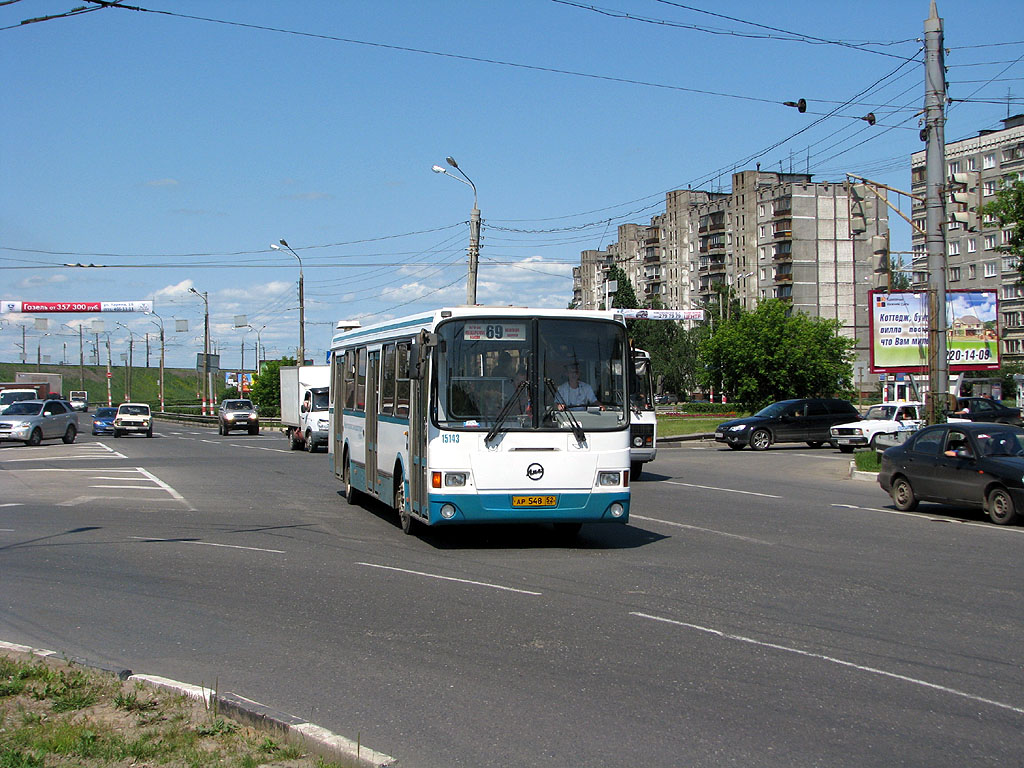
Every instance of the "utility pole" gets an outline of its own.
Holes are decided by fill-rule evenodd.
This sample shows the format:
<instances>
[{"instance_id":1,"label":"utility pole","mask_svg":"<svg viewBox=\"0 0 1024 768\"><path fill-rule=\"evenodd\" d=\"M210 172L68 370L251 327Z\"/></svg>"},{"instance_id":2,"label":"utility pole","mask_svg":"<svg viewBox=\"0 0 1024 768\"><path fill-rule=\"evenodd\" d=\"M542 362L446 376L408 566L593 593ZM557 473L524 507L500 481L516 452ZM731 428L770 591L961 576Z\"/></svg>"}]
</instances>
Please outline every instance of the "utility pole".
<instances>
[{"instance_id":1,"label":"utility pole","mask_svg":"<svg viewBox=\"0 0 1024 768\"><path fill-rule=\"evenodd\" d=\"M924 22L925 38L925 65L926 197L926 230L925 239L929 276L928 289L929 337L929 393L927 407L928 423L935 423L941 419L946 408L949 389L949 374L947 350L946 285L946 222L944 193L946 189L946 173L944 131L944 108L946 96L943 44L943 21L938 16L935 0L931 1L929 18Z\"/></svg>"},{"instance_id":2,"label":"utility pole","mask_svg":"<svg viewBox=\"0 0 1024 768\"><path fill-rule=\"evenodd\" d=\"M85 390L84 375L84 333L82 324L79 324L80 350L80 389Z\"/></svg>"}]
</instances>

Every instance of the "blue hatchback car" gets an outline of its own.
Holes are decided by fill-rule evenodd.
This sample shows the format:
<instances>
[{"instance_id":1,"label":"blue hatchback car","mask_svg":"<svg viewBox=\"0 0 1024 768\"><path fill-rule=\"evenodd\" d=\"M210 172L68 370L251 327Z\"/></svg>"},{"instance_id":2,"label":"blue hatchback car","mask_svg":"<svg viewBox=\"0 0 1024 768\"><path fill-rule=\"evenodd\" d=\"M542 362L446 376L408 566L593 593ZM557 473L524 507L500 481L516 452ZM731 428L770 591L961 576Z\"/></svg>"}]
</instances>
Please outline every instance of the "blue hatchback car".
<instances>
[{"instance_id":1,"label":"blue hatchback car","mask_svg":"<svg viewBox=\"0 0 1024 768\"><path fill-rule=\"evenodd\" d=\"M117 411L117 407L100 407L94 412L92 430L92 435L109 434L113 434L113 421Z\"/></svg>"}]
</instances>

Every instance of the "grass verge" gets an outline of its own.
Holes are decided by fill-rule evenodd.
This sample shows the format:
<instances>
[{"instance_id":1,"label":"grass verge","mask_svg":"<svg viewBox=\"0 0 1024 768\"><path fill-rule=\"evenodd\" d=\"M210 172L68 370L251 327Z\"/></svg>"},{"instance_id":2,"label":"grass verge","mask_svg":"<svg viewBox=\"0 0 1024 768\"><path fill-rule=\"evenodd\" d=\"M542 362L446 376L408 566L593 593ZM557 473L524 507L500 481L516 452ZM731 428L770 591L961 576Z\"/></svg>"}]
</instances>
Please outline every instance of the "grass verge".
<instances>
[{"instance_id":1,"label":"grass verge","mask_svg":"<svg viewBox=\"0 0 1024 768\"><path fill-rule=\"evenodd\" d=\"M880 461L879 454L874 450L861 450L854 453L855 466L858 471L871 472L877 473L880 468Z\"/></svg>"},{"instance_id":2,"label":"grass verge","mask_svg":"<svg viewBox=\"0 0 1024 768\"><path fill-rule=\"evenodd\" d=\"M265 733L208 710L205 703L177 694L171 694L136 681L123 682L114 675L59 660L0 650L0 768L45 768L69 766L96 768L139 766L165 766L169 768L272 768L343 768L338 764L305 753L295 745L280 742Z\"/></svg>"},{"instance_id":3,"label":"grass verge","mask_svg":"<svg viewBox=\"0 0 1024 768\"><path fill-rule=\"evenodd\" d=\"M708 418L660 416L657 416L658 437L667 437L706 433L713 433L716 426L727 419L723 417L712 417Z\"/></svg>"}]
</instances>

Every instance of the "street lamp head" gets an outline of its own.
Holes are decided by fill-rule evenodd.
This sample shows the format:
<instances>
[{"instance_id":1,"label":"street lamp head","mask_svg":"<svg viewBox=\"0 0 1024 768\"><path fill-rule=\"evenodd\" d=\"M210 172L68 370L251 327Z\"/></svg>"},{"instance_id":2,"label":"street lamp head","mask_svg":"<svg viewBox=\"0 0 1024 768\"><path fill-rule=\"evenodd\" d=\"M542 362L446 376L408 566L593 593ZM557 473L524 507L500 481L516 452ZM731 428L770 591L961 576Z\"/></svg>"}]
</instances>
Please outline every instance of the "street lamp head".
<instances>
[{"instance_id":1,"label":"street lamp head","mask_svg":"<svg viewBox=\"0 0 1024 768\"><path fill-rule=\"evenodd\" d=\"M190 287L188 290L193 293L197 294L198 296L198 292L194 287Z\"/></svg>"},{"instance_id":2,"label":"street lamp head","mask_svg":"<svg viewBox=\"0 0 1024 768\"><path fill-rule=\"evenodd\" d=\"M288 248L290 247L286 241L283 238L279 240L280 245L284 246L284 247Z\"/></svg>"},{"instance_id":3,"label":"street lamp head","mask_svg":"<svg viewBox=\"0 0 1024 768\"><path fill-rule=\"evenodd\" d=\"M280 246L276 244L272 243L271 243L269 247L273 250L280 250Z\"/></svg>"},{"instance_id":4,"label":"street lamp head","mask_svg":"<svg viewBox=\"0 0 1024 768\"><path fill-rule=\"evenodd\" d=\"M438 173L442 173L442 174L446 173L446 170L442 167L436 164L432 166L432 168L433 172Z\"/></svg>"},{"instance_id":5,"label":"street lamp head","mask_svg":"<svg viewBox=\"0 0 1024 768\"><path fill-rule=\"evenodd\" d=\"M458 165L454 158L450 156L449 156L447 157L446 158L446 162L451 166L454 168L458 169Z\"/></svg>"}]
</instances>

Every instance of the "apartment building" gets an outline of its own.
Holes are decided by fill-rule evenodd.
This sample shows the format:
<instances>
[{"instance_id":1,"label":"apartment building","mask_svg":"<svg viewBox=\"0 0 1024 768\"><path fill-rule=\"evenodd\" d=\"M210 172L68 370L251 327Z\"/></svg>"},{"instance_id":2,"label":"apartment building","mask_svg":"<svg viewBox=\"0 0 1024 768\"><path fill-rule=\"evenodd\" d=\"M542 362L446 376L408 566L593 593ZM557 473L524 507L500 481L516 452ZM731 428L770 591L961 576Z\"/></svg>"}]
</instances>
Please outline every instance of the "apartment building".
<instances>
[{"instance_id":1,"label":"apartment building","mask_svg":"<svg viewBox=\"0 0 1024 768\"><path fill-rule=\"evenodd\" d=\"M997 250L1008 241L1009 231L1000 230L993 219L980 214L981 207L992 200L1003 182L1014 180L1024 174L1024 114L1002 120L1003 128L998 130L983 130L975 137L946 143L945 154L948 178L956 174L966 174L968 195L975 214L969 224L952 221L946 225L946 267L947 289L994 289L998 291L1001 356L1004 361L1024 362L1024 286L1020 285L1016 259ZM928 274L924 235L914 233L913 283L915 288L927 288ZM925 150L911 155L911 175L912 191L923 198L926 190ZM915 201L913 212L914 223L923 230L926 217L924 203Z\"/></svg>"},{"instance_id":2,"label":"apartment building","mask_svg":"<svg viewBox=\"0 0 1024 768\"><path fill-rule=\"evenodd\" d=\"M858 380L866 378L869 352L867 291L873 287L871 236L888 234L888 208L861 185L812 181L810 174L764 172L759 169L733 173L731 193L679 190L667 193L665 213L655 216L647 226L631 224L619 227L619 240L604 251L583 253L579 269L574 269L574 305L585 309L602 305L604 275L613 263L628 273L641 302L657 297L665 307L677 309L718 308L718 293L724 289L746 309L754 309L759 301L774 297L790 303L795 312L842 321L845 334L856 340Z\"/></svg>"}]
</instances>

